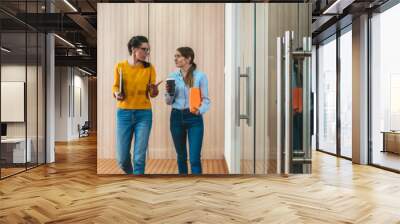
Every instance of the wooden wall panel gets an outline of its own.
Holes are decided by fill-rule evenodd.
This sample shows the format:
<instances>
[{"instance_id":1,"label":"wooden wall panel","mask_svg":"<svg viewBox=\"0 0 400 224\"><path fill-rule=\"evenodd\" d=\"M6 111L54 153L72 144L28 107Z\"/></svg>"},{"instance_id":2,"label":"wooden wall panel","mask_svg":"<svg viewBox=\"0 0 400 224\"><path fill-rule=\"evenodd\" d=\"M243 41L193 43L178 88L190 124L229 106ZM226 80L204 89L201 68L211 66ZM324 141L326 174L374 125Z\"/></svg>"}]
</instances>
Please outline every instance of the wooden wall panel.
<instances>
[{"instance_id":1,"label":"wooden wall panel","mask_svg":"<svg viewBox=\"0 0 400 224\"><path fill-rule=\"evenodd\" d=\"M100 3L98 6L98 30L98 40L97 81L98 79L97 94L98 98L97 102L98 130L97 134L98 138L98 158L115 158L115 115L116 107L114 98L112 96L113 70L115 63L128 58L129 54L126 45L130 38L135 35L143 35L148 36L148 4L130 4Z\"/></svg>"},{"instance_id":2,"label":"wooden wall panel","mask_svg":"<svg viewBox=\"0 0 400 224\"><path fill-rule=\"evenodd\" d=\"M203 159L222 159L224 147L224 47L224 4L99 4L98 19L98 76L97 80L98 106L98 158L114 158L115 144L114 124L115 116L115 102L111 95L112 75L112 68L116 62L128 58L126 44L131 36L141 34L149 37L151 48L150 62L155 65L158 80L164 79L168 73L174 70L174 54L177 47L184 46L191 46L195 52L195 60L200 70L204 71L208 76L211 101L211 109L205 116L205 132L203 150ZM149 148L149 158L168 159L175 159L176 155L173 146L169 129L170 108L166 105L163 97L165 85L161 85L159 97L152 99L153 109L153 124Z\"/></svg>"},{"instance_id":3,"label":"wooden wall panel","mask_svg":"<svg viewBox=\"0 0 400 224\"><path fill-rule=\"evenodd\" d=\"M166 78L169 73L175 70L174 57L177 47L186 46L192 47L195 53L195 62L200 70L207 74L209 81L209 92L211 100L211 107L204 117L205 127L205 132L202 155L203 159L223 159L224 141L224 4L150 4L149 28L150 41L152 50L150 58L152 63L156 66L159 80ZM169 122L171 107L166 105L164 99L165 88L163 84L160 93L161 96L153 100L153 128L150 143L149 157L155 159L175 159L176 155L169 129Z\"/></svg>"}]
</instances>

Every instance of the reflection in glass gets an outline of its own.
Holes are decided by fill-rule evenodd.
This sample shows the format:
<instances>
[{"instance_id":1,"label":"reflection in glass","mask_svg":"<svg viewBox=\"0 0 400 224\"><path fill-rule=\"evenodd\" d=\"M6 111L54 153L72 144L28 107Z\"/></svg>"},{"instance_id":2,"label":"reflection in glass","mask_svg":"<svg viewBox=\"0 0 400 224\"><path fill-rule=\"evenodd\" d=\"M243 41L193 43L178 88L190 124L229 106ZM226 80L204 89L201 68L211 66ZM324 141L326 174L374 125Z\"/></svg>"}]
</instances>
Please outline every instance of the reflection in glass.
<instances>
[{"instance_id":1,"label":"reflection in glass","mask_svg":"<svg viewBox=\"0 0 400 224\"><path fill-rule=\"evenodd\" d=\"M31 153L30 156L30 160L27 164L28 169L37 165L37 153L38 149L37 132L38 119L37 118L37 102L38 104L37 95L37 87L38 65L37 67L38 59L38 47L37 49L38 41L38 36L36 32L27 32L27 51L28 55L27 68L27 83L26 81L27 91L26 99L27 105L26 109L27 111L27 141L29 145Z\"/></svg>"},{"instance_id":2,"label":"reflection in glass","mask_svg":"<svg viewBox=\"0 0 400 224\"><path fill-rule=\"evenodd\" d=\"M352 157L352 32L350 31L340 36L340 70L341 68L340 77L340 110L341 132L341 155L350 158Z\"/></svg>"},{"instance_id":3,"label":"reflection in glass","mask_svg":"<svg viewBox=\"0 0 400 224\"><path fill-rule=\"evenodd\" d=\"M397 27L400 20L400 5L397 5L392 8L380 14L375 15L372 19L372 53L372 60L371 101L371 118L372 148L372 163L378 165L392 169L400 170L400 112L399 108L400 84L400 72L398 52L400 51L400 44L398 41L400 37L400 33L398 29L393 29L393 27Z\"/></svg>"},{"instance_id":4,"label":"reflection in glass","mask_svg":"<svg viewBox=\"0 0 400 224\"><path fill-rule=\"evenodd\" d=\"M318 136L319 149L325 151L336 154L336 85L336 40L332 40L324 45L321 45L318 50L319 50L319 68L318 75L319 73L318 82L318 114L319 117L318 128L319 131Z\"/></svg>"},{"instance_id":5,"label":"reflection in glass","mask_svg":"<svg viewBox=\"0 0 400 224\"><path fill-rule=\"evenodd\" d=\"M6 136L2 137L1 144L1 169L2 178L25 170L26 166L25 161L29 162L31 157L30 144L26 140L26 125L24 113L25 105L26 73L26 34L21 32L22 33L1 33L1 46L9 51L1 51L1 106L1 122L6 125L7 132Z\"/></svg>"},{"instance_id":6,"label":"reflection in glass","mask_svg":"<svg viewBox=\"0 0 400 224\"><path fill-rule=\"evenodd\" d=\"M0 18L8 22L1 24L1 56L0 60L1 68L1 102L2 142L0 146L0 156L1 178L3 178L36 166L45 162L45 60L46 56L45 49L45 35L32 27L21 22L27 19L33 24L37 23L36 18L33 13L45 13L45 0L40 1L1 1L0 6L8 11L13 13L19 20L10 17L2 12L0 14ZM31 20L29 16L33 16Z\"/></svg>"}]
</instances>

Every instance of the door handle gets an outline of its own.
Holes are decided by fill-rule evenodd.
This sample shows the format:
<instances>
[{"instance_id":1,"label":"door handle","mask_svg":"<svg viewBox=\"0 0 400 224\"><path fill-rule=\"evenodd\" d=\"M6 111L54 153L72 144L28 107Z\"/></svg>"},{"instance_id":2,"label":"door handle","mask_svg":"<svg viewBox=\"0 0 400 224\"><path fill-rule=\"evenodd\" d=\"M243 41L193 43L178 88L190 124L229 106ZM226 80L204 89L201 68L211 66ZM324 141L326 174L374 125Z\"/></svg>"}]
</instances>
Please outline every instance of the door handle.
<instances>
[{"instance_id":1,"label":"door handle","mask_svg":"<svg viewBox=\"0 0 400 224\"><path fill-rule=\"evenodd\" d=\"M246 120L247 125L250 126L250 67L246 67L246 73L242 74L241 71L240 66L239 68L238 66L236 78L237 76L236 85L236 103L236 125L240 127L240 120ZM240 109L241 105L240 95L241 93L240 85L241 83L241 78L245 78L246 80L246 105L245 114L242 114Z\"/></svg>"}]
</instances>

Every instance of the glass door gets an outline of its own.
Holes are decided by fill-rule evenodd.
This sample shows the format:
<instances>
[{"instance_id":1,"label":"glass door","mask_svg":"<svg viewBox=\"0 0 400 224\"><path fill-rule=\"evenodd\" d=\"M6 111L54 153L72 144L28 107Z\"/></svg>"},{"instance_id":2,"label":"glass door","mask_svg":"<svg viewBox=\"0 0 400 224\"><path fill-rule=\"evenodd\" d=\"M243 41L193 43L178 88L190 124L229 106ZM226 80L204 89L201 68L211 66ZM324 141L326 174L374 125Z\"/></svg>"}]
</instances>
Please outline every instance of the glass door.
<instances>
[{"instance_id":1,"label":"glass door","mask_svg":"<svg viewBox=\"0 0 400 224\"><path fill-rule=\"evenodd\" d=\"M311 99L310 78L310 45L311 5L307 3L242 3L242 4L226 4L225 51L225 59L226 109L225 128L226 132L225 157L230 174L258 174L281 173L283 164L281 146L279 138L284 137L278 133L279 118L283 118L284 111L278 111L278 96L281 96L281 91L296 92L297 96L298 116L291 118L287 124L297 122L294 131L290 136L296 136L289 139L291 145L295 140L298 148L290 150L290 159L291 163L301 164L301 168L296 170L291 168L287 173L297 172L302 173L309 172L310 165L302 167L305 163L310 164L311 153L310 148L311 143L310 130L310 103ZM297 71L290 78L294 86L288 86L283 89L277 89L278 72L284 72L277 65L283 55L277 55L277 49L282 45L277 42L277 38L282 36L286 30L291 30L291 47L289 53L292 58L290 62L290 71Z\"/></svg>"},{"instance_id":2,"label":"glass door","mask_svg":"<svg viewBox=\"0 0 400 224\"><path fill-rule=\"evenodd\" d=\"M237 138L240 146L239 157L240 174L253 174L255 169L254 126L254 86L255 64L254 60L255 40L254 42L255 28L254 26L255 22L255 4L240 4L238 9L239 25L239 31L237 36L238 40L237 64L236 83L236 92L235 96L236 100L236 128L238 132Z\"/></svg>"},{"instance_id":3,"label":"glass door","mask_svg":"<svg viewBox=\"0 0 400 224\"><path fill-rule=\"evenodd\" d=\"M311 173L311 126L312 122L311 103L311 57L312 53L311 48L311 37L303 37L303 45L295 50L293 46L294 36L294 31L286 31L283 36L277 38L277 105L278 124L277 129L277 143L278 147L277 172L286 174L293 173Z\"/></svg>"}]
</instances>

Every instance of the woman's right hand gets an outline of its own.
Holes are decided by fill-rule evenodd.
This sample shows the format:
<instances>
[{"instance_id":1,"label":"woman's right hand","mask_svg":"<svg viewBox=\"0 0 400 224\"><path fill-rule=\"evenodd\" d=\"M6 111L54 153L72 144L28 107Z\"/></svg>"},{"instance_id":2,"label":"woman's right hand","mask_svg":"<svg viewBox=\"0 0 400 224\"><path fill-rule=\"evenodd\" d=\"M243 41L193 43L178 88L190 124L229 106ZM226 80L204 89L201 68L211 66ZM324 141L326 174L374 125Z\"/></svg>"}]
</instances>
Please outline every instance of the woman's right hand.
<instances>
[{"instance_id":1,"label":"woman's right hand","mask_svg":"<svg viewBox=\"0 0 400 224\"><path fill-rule=\"evenodd\" d=\"M118 101L122 101L124 98L123 94L115 92L114 95L115 97Z\"/></svg>"}]
</instances>

